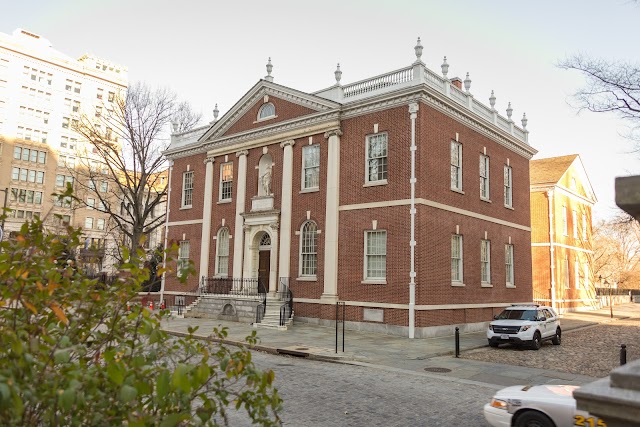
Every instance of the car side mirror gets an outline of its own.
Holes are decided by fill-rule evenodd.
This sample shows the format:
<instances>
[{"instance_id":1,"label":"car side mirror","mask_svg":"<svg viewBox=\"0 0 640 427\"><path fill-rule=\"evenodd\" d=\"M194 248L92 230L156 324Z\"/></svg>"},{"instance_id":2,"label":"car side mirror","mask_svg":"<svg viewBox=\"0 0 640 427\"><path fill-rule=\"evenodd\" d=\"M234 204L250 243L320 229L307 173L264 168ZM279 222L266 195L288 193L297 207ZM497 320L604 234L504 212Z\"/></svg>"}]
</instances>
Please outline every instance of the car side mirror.
<instances>
[{"instance_id":1,"label":"car side mirror","mask_svg":"<svg viewBox=\"0 0 640 427\"><path fill-rule=\"evenodd\" d=\"M546 317L542 316L540 316L539 318L538 316L538 321L546 321Z\"/></svg>"},{"instance_id":2,"label":"car side mirror","mask_svg":"<svg viewBox=\"0 0 640 427\"><path fill-rule=\"evenodd\" d=\"M499 315L497 314L493 316L494 321L495 320L498 320Z\"/></svg>"}]
</instances>

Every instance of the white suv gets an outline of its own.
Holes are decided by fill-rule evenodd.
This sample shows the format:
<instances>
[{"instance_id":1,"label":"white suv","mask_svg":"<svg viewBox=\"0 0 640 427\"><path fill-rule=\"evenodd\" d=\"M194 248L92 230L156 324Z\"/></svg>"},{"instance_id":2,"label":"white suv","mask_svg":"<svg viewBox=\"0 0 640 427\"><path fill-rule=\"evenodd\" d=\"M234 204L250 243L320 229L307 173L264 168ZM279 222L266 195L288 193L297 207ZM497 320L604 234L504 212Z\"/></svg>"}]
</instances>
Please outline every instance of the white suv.
<instances>
[{"instance_id":1,"label":"white suv","mask_svg":"<svg viewBox=\"0 0 640 427\"><path fill-rule=\"evenodd\" d=\"M534 350L538 350L544 340L551 340L554 345L561 345L561 329L558 317L553 308L546 306L533 304L529 305L513 305L507 308L501 313L495 316L495 320L491 322L486 333L490 347L497 347L501 343L524 344L530 345Z\"/></svg>"}]
</instances>

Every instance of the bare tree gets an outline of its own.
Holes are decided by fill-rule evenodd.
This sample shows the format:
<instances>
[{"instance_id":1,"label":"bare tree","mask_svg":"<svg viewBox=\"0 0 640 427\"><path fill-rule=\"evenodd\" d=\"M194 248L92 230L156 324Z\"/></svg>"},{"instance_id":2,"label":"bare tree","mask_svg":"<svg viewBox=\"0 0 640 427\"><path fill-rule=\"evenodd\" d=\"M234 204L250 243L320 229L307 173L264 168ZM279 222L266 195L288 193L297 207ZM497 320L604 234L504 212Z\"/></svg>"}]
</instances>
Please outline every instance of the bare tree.
<instances>
[{"instance_id":1,"label":"bare tree","mask_svg":"<svg viewBox=\"0 0 640 427\"><path fill-rule=\"evenodd\" d=\"M560 68L580 71L586 79L584 86L573 95L577 108L599 113L613 113L629 125L629 130L626 136L636 143L636 148L640 150L640 97L640 65L627 62L608 61L601 59L595 59L583 54L579 54L567 58L559 63Z\"/></svg>"},{"instance_id":2,"label":"bare tree","mask_svg":"<svg viewBox=\"0 0 640 427\"><path fill-rule=\"evenodd\" d=\"M618 285L621 288L640 288L640 224L634 219L625 214L620 215L608 221L601 221L594 227L593 266L594 276L599 280Z\"/></svg>"},{"instance_id":3,"label":"bare tree","mask_svg":"<svg viewBox=\"0 0 640 427\"><path fill-rule=\"evenodd\" d=\"M108 215L111 233L122 236L121 244L128 248L132 257L142 245L145 237L163 224L166 211L157 209L164 203L167 193L166 164L162 152L168 147L170 124L176 122L180 130L187 130L195 126L200 120L200 115L193 112L187 103L177 101L176 94L167 89L152 89L142 83L130 85L126 93L115 94L100 106L96 107L95 114L85 113L72 123L73 129L87 141L76 171L76 189L94 194L99 204L93 208Z\"/></svg>"}]
</instances>

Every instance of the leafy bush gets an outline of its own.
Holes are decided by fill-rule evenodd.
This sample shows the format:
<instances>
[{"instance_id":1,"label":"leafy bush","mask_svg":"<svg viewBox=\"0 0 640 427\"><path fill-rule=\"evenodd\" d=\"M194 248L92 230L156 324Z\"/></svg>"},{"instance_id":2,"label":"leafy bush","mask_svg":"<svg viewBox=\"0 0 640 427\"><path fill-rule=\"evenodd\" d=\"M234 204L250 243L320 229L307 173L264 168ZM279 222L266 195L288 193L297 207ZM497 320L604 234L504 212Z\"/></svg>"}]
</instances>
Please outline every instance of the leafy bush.
<instances>
[{"instance_id":1,"label":"leafy bush","mask_svg":"<svg viewBox=\"0 0 640 427\"><path fill-rule=\"evenodd\" d=\"M45 233L41 222L37 220L24 224L16 238L0 244L0 387L0 425L13 426L61 425L70 426L113 425L146 426L226 425L230 412L241 411L256 424L268 426L280 425L278 414L282 401L273 385L274 372L260 372L251 361L251 353L245 348L231 350L225 346L194 338L192 329L186 337L170 337L160 329L160 320L165 313L157 314L134 304L129 312L128 305L150 273L136 263L124 264L117 282L110 288L96 287L96 281L87 279L69 256L80 244L80 231L69 228L65 238ZM227 336L224 329L213 333L220 338ZM250 345L256 341L255 333L246 339Z\"/></svg>"}]
</instances>

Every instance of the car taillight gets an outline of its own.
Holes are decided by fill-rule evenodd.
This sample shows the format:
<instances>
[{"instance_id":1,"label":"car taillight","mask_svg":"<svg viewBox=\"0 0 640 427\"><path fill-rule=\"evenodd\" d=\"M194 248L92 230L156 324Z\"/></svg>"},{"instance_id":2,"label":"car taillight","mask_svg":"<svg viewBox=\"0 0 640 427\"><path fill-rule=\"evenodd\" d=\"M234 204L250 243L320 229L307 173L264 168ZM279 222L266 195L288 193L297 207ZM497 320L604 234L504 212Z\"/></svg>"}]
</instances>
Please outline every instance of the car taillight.
<instances>
[{"instance_id":1,"label":"car taillight","mask_svg":"<svg viewBox=\"0 0 640 427\"><path fill-rule=\"evenodd\" d=\"M507 410L507 403L506 401L494 398L493 398L490 404L490 406L494 407L495 408Z\"/></svg>"}]
</instances>

